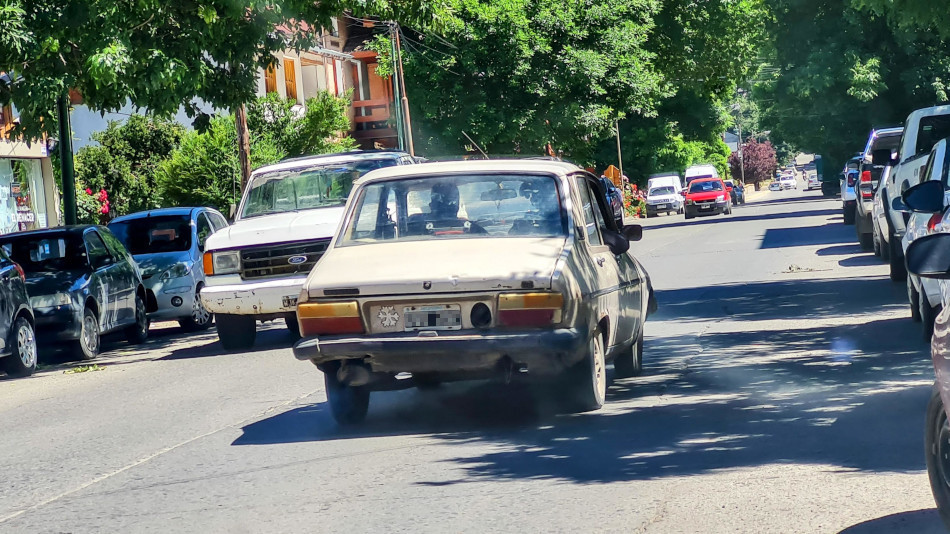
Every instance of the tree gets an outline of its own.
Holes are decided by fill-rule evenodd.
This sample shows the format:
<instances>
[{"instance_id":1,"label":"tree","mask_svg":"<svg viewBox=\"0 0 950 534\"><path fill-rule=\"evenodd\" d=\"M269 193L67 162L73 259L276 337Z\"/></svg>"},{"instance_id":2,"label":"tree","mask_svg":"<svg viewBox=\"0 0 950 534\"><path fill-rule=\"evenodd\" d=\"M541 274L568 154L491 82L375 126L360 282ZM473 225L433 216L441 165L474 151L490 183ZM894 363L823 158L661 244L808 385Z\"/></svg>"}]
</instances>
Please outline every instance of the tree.
<instances>
[{"instance_id":1,"label":"tree","mask_svg":"<svg viewBox=\"0 0 950 534\"><path fill-rule=\"evenodd\" d=\"M95 191L105 190L109 192L110 205L118 215L156 208L161 205L159 196L154 193L159 189L154 173L158 165L176 149L185 131L183 126L175 121L137 115L132 115L124 122L110 121L106 130L94 133L91 138L99 144L84 147L76 153L76 176L79 189L90 188Z\"/></svg>"},{"instance_id":2,"label":"tree","mask_svg":"<svg viewBox=\"0 0 950 534\"><path fill-rule=\"evenodd\" d=\"M741 180L744 175L744 183L755 183L757 188L759 183L772 179L775 174L777 166L776 153L770 142L758 142L753 138L743 145L741 167L739 152L733 153L729 158L729 163L732 179Z\"/></svg>"},{"instance_id":3,"label":"tree","mask_svg":"<svg viewBox=\"0 0 950 534\"><path fill-rule=\"evenodd\" d=\"M303 115L298 116L293 109L295 103L274 93L259 98L248 105L248 126L252 136L268 137L290 157L346 151L356 148L358 144L352 138L341 135L350 127L348 113L351 95L347 94L339 97L322 90L314 97L306 101Z\"/></svg>"},{"instance_id":4,"label":"tree","mask_svg":"<svg viewBox=\"0 0 950 534\"><path fill-rule=\"evenodd\" d=\"M356 14L369 14L428 27L451 19L447 4L422 0L269 0L250 2L231 2L220 0L198 0L190 2L95 0L0 0L0 71L10 75L0 79L0 105L12 101L20 112L20 127L30 139L55 130L55 103L71 88L78 89L91 109L114 112L128 103L168 117L183 106L192 114L198 113L193 100L198 98L220 109L230 109L253 98L258 70L274 61L272 54L288 48L311 47L319 36L314 27L330 27L330 18L350 9Z\"/></svg>"}]
</instances>

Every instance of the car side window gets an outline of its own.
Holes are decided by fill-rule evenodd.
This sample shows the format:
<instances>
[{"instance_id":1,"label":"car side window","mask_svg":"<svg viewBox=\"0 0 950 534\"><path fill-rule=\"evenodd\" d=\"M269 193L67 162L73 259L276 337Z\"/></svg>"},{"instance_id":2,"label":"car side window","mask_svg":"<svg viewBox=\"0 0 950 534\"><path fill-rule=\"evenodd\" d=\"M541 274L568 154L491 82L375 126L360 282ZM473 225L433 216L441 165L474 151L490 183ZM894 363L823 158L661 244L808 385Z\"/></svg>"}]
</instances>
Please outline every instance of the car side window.
<instances>
[{"instance_id":1,"label":"car side window","mask_svg":"<svg viewBox=\"0 0 950 534\"><path fill-rule=\"evenodd\" d=\"M933 167L935 155L935 152L931 152L925 165L924 170L920 178L920 182L927 181L933 179Z\"/></svg>"},{"instance_id":2,"label":"car side window","mask_svg":"<svg viewBox=\"0 0 950 534\"><path fill-rule=\"evenodd\" d=\"M98 268L103 266L107 258L111 260L112 257L99 234L94 231L84 234L84 240L85 246L90 266L94 268Z\"/></svg>"},{"instance_id":3,"label":"car side window","mask_svg":"<svg viewBox=\"0 0 950 534\"><path fill-rule=\"evenodd\" d=\"M228 226L227 220L220 214L216 212L208 212L207 214L209 217L214 228L214 231L220 230Z\"/></svg>"},{"instance_id":4,"label":"car side window","mask_svg":"<svg viewBox=\"0 0 950 534\"><path fill-rule=\"evenodd\" d=\"M114 259L123 260L128 259L130 255L124 245L107 229L101 232L101 237L105 242Z\"/></svg>"},{"instance_id":5,"label":"car side window","mask_svg":"<svg viewBox=\"0 0 950 534\"><path fill-rule=\"evenodd\" d=\"M214 231L205 213L198 213L196 228L197 234L197 241L199 250L203 250L207 239Z\"/></svg>"},{"instance_id":6,"label":"car side window","mask_svg":"<svg viewBox=\"0 0 950 534\"><path fill-rule=\"evenodd\" d=\"M603 244L600 231L602 216L599 221L597 214L599 211L596 198L592 197L588 180L582 177L577 177L577 189L580 197L581 209L583 214L586 239L591 246L599 246Z\"/></svg>"}]
</instances>

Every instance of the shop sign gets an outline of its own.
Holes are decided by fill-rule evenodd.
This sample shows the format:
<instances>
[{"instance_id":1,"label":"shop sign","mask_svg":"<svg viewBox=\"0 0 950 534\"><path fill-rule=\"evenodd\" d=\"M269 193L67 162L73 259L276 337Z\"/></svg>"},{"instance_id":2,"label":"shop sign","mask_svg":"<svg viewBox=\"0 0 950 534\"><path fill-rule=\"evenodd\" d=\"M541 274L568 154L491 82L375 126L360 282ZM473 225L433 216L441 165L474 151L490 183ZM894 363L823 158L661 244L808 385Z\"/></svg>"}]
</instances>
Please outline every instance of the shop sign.
<instances>
[{"instance_id":1,"label":"shop sign","mask_svg":"<svg viewBox=\"0 0 950 534\"><path fill-rule=\"evenodd\" d=\"M18 212L16 216L17 222L22 223L31 223L35 222L35 217L34 213L30 212Z\"/></svg>"}]
</instances>

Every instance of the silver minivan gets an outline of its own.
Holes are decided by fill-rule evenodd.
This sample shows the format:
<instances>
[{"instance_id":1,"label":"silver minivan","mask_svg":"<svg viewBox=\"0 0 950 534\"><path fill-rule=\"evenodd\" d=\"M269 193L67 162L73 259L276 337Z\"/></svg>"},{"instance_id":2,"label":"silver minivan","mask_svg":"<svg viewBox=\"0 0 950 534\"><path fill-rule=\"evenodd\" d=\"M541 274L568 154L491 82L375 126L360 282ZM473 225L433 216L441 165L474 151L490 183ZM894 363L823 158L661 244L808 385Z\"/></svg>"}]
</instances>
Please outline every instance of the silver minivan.
<instances>
[{"instance_id":1,"label":"silver minivan","mask_svg":"<svg viewBox=\"0 0 950 534\"><path fill-rule=\"evenodd\" d=\"M205 282L202 256L206 240L214 232L229 225L222 214L212 208L165 208L126 215L115 219L107 226L129 250L140 269L147 294L147 308L150 320L177 320L183 329L193 331L208 328L212 323L212 314L205 309L198 295Z\"/></svg>"}]
</instances>

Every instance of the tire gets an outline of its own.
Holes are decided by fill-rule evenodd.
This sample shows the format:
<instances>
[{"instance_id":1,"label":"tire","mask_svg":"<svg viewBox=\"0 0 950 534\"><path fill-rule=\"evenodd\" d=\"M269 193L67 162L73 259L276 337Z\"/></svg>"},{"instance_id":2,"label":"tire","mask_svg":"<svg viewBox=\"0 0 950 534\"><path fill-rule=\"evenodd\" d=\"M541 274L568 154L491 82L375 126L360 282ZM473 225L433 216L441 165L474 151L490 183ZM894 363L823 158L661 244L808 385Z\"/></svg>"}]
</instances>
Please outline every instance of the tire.
<instances>
[{"instance_id":1,"label":"tire","mask_svg":"<svg viewBox=\"0 0 950 534\"><path fill-rule=\"evenodd\" d=\"M936 318L940 311L940 308L931 306L926 296L922 294L920 297L920 309L921 321L923 328L922 335L922 339L929 344L933 335Z\"/></svg>"},{"instance_id":2,"label":"tire","mask_svg":"<svg viewBox=\"0 0 950 534\"><path fill-rule=\"evenodd\" d=\"M855 217L856 215L854 207L849 208L846 207L842 208L843 218L843 224L847 225L851 225L855 224Z\"/></svg>"},{"instance_id":3,"label":"tire","mask_svg":"<svg viewBox=\"0 0 950 534\"><path fill-rule=\"evenodd\" d=\"M0 360L0 366L6 374L12 377L26 377L31 375L35 372L37 363L37 351L35 334L32 326L26 318L20 316L14 323L8 345L13 348L13 354Z\"/></svg>"},{"instance_id":4,"label":"tire","mask_svg":"<svg viewBox=\"0 0 950 534\"><path fill-rule=\"evenodd\" d=\"M336 376L336 366L328 368L324 373L326 394L333 418L340 426L354 425L362 422L367 415L370 397L370 390L365 386L349 386L340 382Z\"/></svg>"},{"instance_id":5,"label":"tire","mask_svg":"<svg viewBox=\"0 0 950 534\"><path fill-rule=\"evenodd\" d=\"M639 376L642 374L643 333L642 328L636 341L632 343L630 348L614 360L615 374L618 378L623 378Z\"/></svg>"},{"instance_id":6,"label":"tire","mask_svg":"<svg viewBox=\"0 0 950 534\"><path fill-rule=\"evenodd\" d=\"M694 218L694 215L689 214L687 211L684 215L685 215L685 219L689 220L690 219Z\"/></svg>"},{"instance_id":7,"label":"tire","mask_svg":"<svg viewBox=\"0 0 950 534\"><path fill-rule=\"evenodd\" d=\"M98 319L92 309L86 307L83 312L82 321L80 327L80 336L76 343L81 360L93 360L99 355L100 347L100 336Z\"/></svg>"},{"instance_id":8,"label":"tire","mask_svg":"<svg viewBox=\"0 0 950 534\"><path fill-rule=\"evenodd\" d=\"M889 262L890 258L890 249L889 242L884 241L884 230L879 228L880 246L881 244L881 257L883 261Z\"/></svg>"},{"instance_id":9,"label":"tire","mask_svg":"<svg viewBox=\"0 0 950 534\"><path fill-rule=\"evenodd\" d=\"M605 402L607 385L606 377L605 358L601 333L595 333L590 340L587 353L582 360L567 370L565 377L567 382L567 391L571 404L572 411L580 412L593 411L601 408Z\"/></svg>"},{"instance_id":10,"label":"tire","mask_svg":"<svg viewBox=\"0 0 950 534\"><path fill-rule=\"evenodd\" d=\"M201 287L199 286L194 295L192 310L192 315L186 319L179 320L179 324L182 329L186 331L191 332L206 330L211 326L214 317L212 313L207 311L200 298L200 291Z\"/></svg>"},{"instance_id":11,"label":"tire","mask_svg":"<svg viewBox=\"0 0 950 534\"><path fill-rule=\"evenodd\" d=\"M872 248L873 252L876 257L882 257L882 242L879 229L876 222L872 222Z\"/></svg>"},{"instance_id":12,"label":"tire","mask_svg":"<svg viewBox=\"0 0 950 534\"><path fill-rule=\"evenodd\" d=\"M909 276L906 281L909 306L911 311L911 317L912 321L917 322L921 321L920 295L914 286Z\"/></svg>"},{"instance_id":13,"label":"tire","mask_svg":"<svg viewBox=\"0 0 950 534\"><path fill-rule=\"evenodd\" d=\"M149 320L147 315L145 302L138 294L135 299L135 324L127 328L125 331L127 341L132 344L141 344L147 340L149 327Z\"/></svg>"},{"instance_id":14,"label":"tire","mask_svg":"<svg viewBox=\"0 0 950 534\"><path fill-rule=\"evenodd\" d=\"M294 316L285 318L285 323L290 334L292 338L296 340L301 338L301 334L299 325L296 314L292 314Z\"/></svg>"},{"instance_id":15,"label":"tire","mask_svg":"<svg viewBox=\"0 0 950 534\"><path fill-rule=\"evenodd\" d=\"M241 350L249 348L253 346L256 338L256 320L253 316L226 314L218 314L215 321L216 328L219 339L226 350L231 351Z\"/></svg>"},{"instance_id":16,"label":"tire","mask_svg":"<svg viewBox=\"0 0 950 534\"><path fill-rule=\"evenodd\" d=\"M927 407L925 422L925 456L928 475L932 492L939 514L946 527L950 530L950 428L942 400L935 384L932 395Z\"/></svg>"},{"instance_id":17,"label":"tire","mask_svg":"<svg viewBox=\"0 0 950 534\"><path fill-rule=\"evenodd\" d=\"M873 237L872 233L858 233L857 237L860 245L863 250L872 250L874 246Z\"/></svg>"},{"instance_id":18,"label":"tire","mask_svg":"<svg viewBox=\"0 0 950 534\"><path fill-rule=\"evenodd\" d=\"M889 275L891 280L895 282L904 281L907 277L907 273L900 242L892 233L889 243Z\"/></svg>"}]
</instances>

